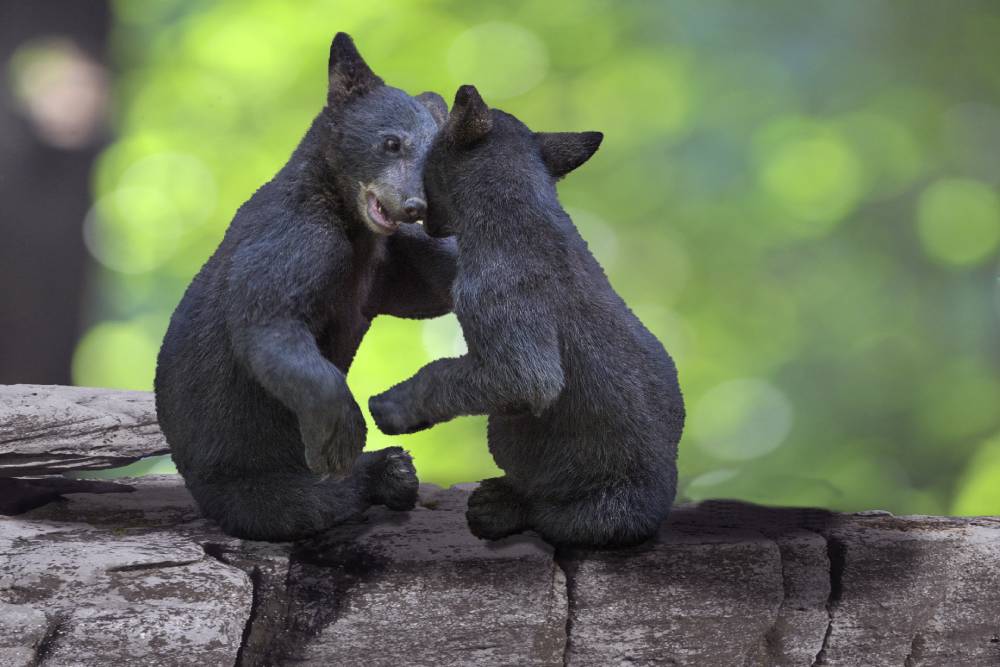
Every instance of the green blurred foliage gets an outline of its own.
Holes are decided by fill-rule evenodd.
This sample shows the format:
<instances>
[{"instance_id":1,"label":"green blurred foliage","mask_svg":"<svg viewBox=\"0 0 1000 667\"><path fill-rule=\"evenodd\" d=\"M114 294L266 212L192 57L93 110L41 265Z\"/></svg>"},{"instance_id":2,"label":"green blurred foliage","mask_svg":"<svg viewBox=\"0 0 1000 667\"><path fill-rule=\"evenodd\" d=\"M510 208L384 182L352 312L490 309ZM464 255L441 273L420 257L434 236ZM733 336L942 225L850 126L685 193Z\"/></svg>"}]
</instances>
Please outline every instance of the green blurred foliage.
<instances>
[{"instance_id":1,"label":"green blurred foliage","mask_svg":"<svg viewBox=\"0 0 1000 667\"><path fill-rule=\"evenodd\" d=\"M677 359L691 417L680 454L683 497L737 497L765 503L822 505L846 510L877 507L901 513L1000 513L1000 357L998 351L1000 208L1000 8L993 2L846 0L836 3L697 1L654 3L557 0L495 4L434 0L372 2L235 0L203 2L121 0L116 3L117 137L93 172L96 204L84 227L88 246L101 265L92 298L92 326L80 342L73 371L78 384L150 389L156 347L183 289L219 241L236 208L282 165L324 100L326 56L333 32L350 31L376 73L414 94L431 88L450 99L458 84L476 83L489 101L542 130L602 130L607 139L595 159L560 185L561 197L620 292ZM348 380L361 403L434 358L460 353L464 345L454 317L424 323L380 318L364 342ZM418 435L389 439L371 427L369 447L401 442L414 452L423 479L444 484L492 475L483 418L457 420Z\"/></svg>"}]
</instances>

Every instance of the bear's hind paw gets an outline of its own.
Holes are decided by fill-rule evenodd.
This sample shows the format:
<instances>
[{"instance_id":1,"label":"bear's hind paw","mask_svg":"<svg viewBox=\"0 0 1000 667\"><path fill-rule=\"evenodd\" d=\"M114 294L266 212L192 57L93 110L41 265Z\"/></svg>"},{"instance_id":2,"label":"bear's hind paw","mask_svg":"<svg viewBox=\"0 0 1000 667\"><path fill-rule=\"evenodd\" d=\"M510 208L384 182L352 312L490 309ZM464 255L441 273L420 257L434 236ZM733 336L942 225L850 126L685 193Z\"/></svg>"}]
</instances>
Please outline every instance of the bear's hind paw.
<instances>
[{"instance_id":1,"label":"bear's hind paw","mask_svg":"<svg viewBox=\"0 0 1000 667\"><path fill-rule=\"evenodd\" d=\"M495 540L524 531L527 527L525 523L525 513L523 505L503 479L493 478L484 481L470 496L466 516L470 530L477 538Z\"/></svg>"}]
</instances>

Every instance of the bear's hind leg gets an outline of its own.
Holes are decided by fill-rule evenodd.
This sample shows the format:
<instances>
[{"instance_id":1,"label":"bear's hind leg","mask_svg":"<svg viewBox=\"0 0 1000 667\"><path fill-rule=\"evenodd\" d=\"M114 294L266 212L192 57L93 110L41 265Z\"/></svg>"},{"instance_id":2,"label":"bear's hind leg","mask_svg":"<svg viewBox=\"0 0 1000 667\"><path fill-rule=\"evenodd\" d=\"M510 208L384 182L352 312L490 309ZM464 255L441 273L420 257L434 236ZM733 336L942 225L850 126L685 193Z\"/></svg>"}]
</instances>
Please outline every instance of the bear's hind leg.
<instances>
[{"instance_id":1,"label":"bear's hind leg","mask_svg":"<svg viewBox=\"0 0 1000 667\"><path fill-rule=\"evenodd\" d=\"M186 476L187 485L203 514L217 522L226 534L244 539L270 541L291 541L305 538L318 533L333 525L350 519L363 513L370 504L354 480L323 480L308 471L296 472L280 472L233 478L215 478L210 481L203 481L191 475Z\"/></svg>"},{"instance_id":2,"label":"bear's hind leg","mask_svg":"<svg viewBox=\"0 0 1000 667\"><path fill-rule=\"evenodd\" d=\"M416 502L418 482L410 457L401 448L393 447L381 450L362 453L354 463L347 477L340 479L322 478L304 469L291 472L278 472L241 477L215 478L208 482L190 474L185 476L187 485L203 514L217 521L226 534L246 539L272 541L290 541L306 538L360 515L372 505L381 504L393 509L403 510L412 508Z\"/></svg>"},{"instance_id":3,"label":"bear's hind leg","mask_svg":"<svg viewBox=\"0 0 1000 667\"><path fill-rule=\"evenodd\" d=\"M668 513L673 498L665 498L663 493L631 485L596 490L581 498L562 502L549 500L539 501L533 504L529 521L530 527L540 534L546 541L556 545L568 545L605 547L628 546L638 544L653 536Z\"/></svg>"},{"instance_id":4,"label":"bear's hind leg","mask_svg":"<svg viewBox=\"0 0 1000 667\"><path fill-rule=\"evenodd\" d=\"M469 498L466 516L470 530L476 536L483 539L495 540L521 532L526 529L527 508L524 502L503 477L484 480Z\"/></svg>"}]
</instances>

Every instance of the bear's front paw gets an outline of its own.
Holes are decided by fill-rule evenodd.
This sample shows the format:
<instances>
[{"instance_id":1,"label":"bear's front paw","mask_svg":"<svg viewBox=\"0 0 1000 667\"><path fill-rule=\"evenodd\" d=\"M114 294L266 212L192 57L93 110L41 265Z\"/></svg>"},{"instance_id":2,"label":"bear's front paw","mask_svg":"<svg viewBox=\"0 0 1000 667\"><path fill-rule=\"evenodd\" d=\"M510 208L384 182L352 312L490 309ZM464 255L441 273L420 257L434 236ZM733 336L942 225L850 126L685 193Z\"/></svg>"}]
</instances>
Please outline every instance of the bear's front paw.
<instances>
[{"instance_id":1,"label":"bear's front paw","mask_svg":"<svg viewBox=\"0 0 1000 667\"><path fill-rule=\"evenodd\" d=\"M467 521L472 534L482 539L495 540L526 530L526 514L524 505L513 490L503 478L492 478L483 481L470 497L466 514Z\"/></svg>"},{"instance_id":2,"label":"bear's front paw","mask_svg":"<svg viewBox=\"0 0 1000 667\"><path fill-rule=\"evenodd\" d=\"M372 491L375 503L384 505L389 509L399 511L411 510L415 506L418 494L419 483L411 456L399 447L391 447L384 450L385 456L383 466L372 482Z\"/></svg>"},{"instance_id":3,"label":"bear's front paw","mask_svg":"<svg viewBox=\"0 0 1000 667\"><path fill-rule=\"evenodd\" d=\"M370 398L369 406L373 419L380 430L387 435L398 435L411 433L428 428L432 424L427 420L418 417L404 404L392 396L390 391Z\"/></svg>"}]
</instances>

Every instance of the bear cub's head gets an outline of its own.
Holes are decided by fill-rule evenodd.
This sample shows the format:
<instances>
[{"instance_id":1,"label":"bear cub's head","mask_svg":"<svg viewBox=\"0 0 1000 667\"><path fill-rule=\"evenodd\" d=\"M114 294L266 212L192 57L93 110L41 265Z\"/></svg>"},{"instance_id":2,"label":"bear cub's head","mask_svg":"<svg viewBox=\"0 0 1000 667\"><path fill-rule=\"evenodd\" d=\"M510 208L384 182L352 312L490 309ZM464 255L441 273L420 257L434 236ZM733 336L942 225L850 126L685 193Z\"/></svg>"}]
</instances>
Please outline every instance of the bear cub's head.
<instances>
[{"instance_id":1,"label":"bear cub's head","mask_svg":"<svg viewBox=\"0 0 1000 667\"><path fill-rule=\"evenodd\" d=\"M529 198L540 187L554 187L555 182L587 161L598 149L603 138L601 132L534 132L514 116L487 106L473 85L459 87L451 112L428 152L423 181L430 206L424 225L428 234L437 237L461 234L484 216L491 217L493 213L485 208L501 208L517 200Z\"/></svg>"},{"instance_id":2,"label":"bear cub's head","mask_svg":"<svg viewBox=\"0 0 1000 667\"><path fill-rule=\"evenodd\" d=\"M325 158L336 179L336 186L349 216L354 217L377 235L392 235L402 222L413 222L425 218L426 200L423 188L422 171L429 146L448 113L444 100L438 94L429 92L413 97L401 90L386 85L367 65L348 34L337 33L330 48L328 98L322 116L329 129L329 140L323 148Z\"/></svg>"}]
</instances>

